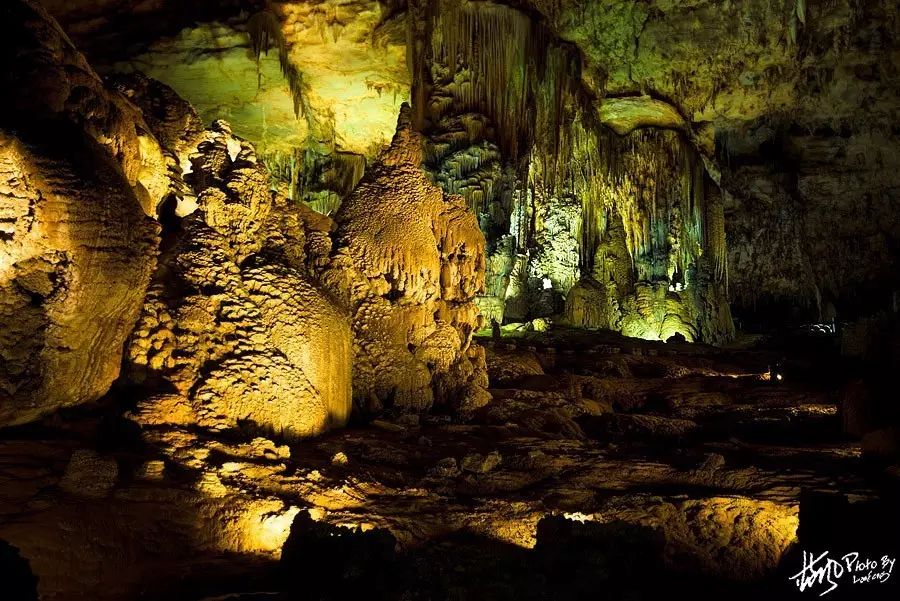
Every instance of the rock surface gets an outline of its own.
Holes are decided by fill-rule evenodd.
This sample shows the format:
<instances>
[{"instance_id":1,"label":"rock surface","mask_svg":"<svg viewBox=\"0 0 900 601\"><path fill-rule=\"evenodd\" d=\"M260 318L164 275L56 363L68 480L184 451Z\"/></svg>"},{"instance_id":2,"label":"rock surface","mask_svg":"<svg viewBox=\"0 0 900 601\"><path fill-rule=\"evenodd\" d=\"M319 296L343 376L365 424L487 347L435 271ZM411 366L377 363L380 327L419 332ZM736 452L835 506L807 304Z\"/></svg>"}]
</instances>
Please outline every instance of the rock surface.
<instances>
[{"instance_id":1,"label":"rock surface","mask_svg":"<svg viewBox=\"0 0 900 601\"><path fill-rule=\"evenodd\" d=\"M582 160L553 126L592 118L622 135L639 128L675 128L703 157L705 170L722 190L730 299L743 316L766 312L764 320L778 319L786 302L804 306L792 320L816 320L834 312L851 317L885 309L896 270L898 158L895 126L898 14L894 7L874 0L821 2L618 0L612 2L531 0L514 4L393 1L378 9L368 0L340 3L289 0L271 3L291 48L291 60L308 75L309 97L318 121L328 124L327 103L337 107L334 122L339 147L372 158L376 150L361 150L368 138L386 140L393 127L394 112L413 85L417 109L430 114L428 167L447 192L463 194L479 215L492 261L486 290L496 308L514 270L520 281L510 287L510 319L527 319L515 297L530 286L540 293L543 277L552 280L556 296L566 295L574 282L556 282L554 268L590 263L591 258L572 259L571 248L542 249L559 260L538 259L530 270L528 252L541 247L542 219L528 219L566 196L550 194L516 201L516 192L534 184L535 173ZM224 105L232 114L204 114L208 118L229 117L249 140L260 143L268 136L308 148L303 122L291 123L290 100L272 56L262 59L262 88L257 88L250 53L242 38L248 20L227 4L176 11L167 3L148 3L132 13L112 15L108 2L49 0L49 6L79 43L84 43L103 66L129 63L175 84L190 101L217 110ZM341 182L358 180L361 164L358 155L313 161L303 167L303 178L332 179L325 197L305 197L331 212L348 191ZM422 37L409 43L412 62L439 52L444 40L455 45L459 65L422 61L407 76L402 60L407 29ZM538 161L530 176L517 161L535 139L563 158ZM276 108L262 130L255 93ZM527 54L539 46L545 58L513 65L507 60ZM280 161L280 181L286 185L298 171ZM355 123L362 114L379 123L378 134ZM519 110L534 100L538 105L554 98L549 111ZM472 36L479 27L495 32L480 46ZM438 93L428 94L413 78L428 78ZM232 67L242 74L236 79L212 75ZM490 46L490 60L479 62L476 48ZM141 20L172 24L141 30ZM582 192L566 190L581 205L587 200ZM516 98L489 93L506 86ZM332 57L341 55L340 85ZM577 86L585 95L564 101ZM548 76L531 69L546 62ZM542 312L546 303L528 300ZM593 277L588 268L577 276ZM425 32L440 33L425 41Z\"/></svg>"},{"instance_id":2,"label":"rock surface","mask_svg":"<svg viewBox=\"0 0 900 601\"><path fill-rule=\"evenodd\" d=\"M0 80L7 91L0 101L0 352L0 425L27 423L59 408L98 400L118 376L124 340L134 325L155 261L157 226L149 217L170 186L166 159L136 108L115 92L108 91L55 22L37 4L17 1L3 4L3 19L13 27L4 38L0 52L11 59Z\"/></svg>"},{"instance_id":3,"label":"rock surface","mask_svg":"<svg viewBox=\"0 0 900 601\"><path fill-rule=\"evenodd\" d=\"M506 374L493 402L463 424L426 419L383 422L388 427L343 429L290 447L261 437L227 439L204 430L170 423L144 424L142 452L128 446L93 452L91 419L47 425L42 440L0 440L0 539L11 542L30 563L42 597L132 598L140 591L163 598L175 588L202 598L240 590L280 590L262 562L278 556L296 517L298 532L319 532L299 539L313 555L349 552L347 562L295 563L287 589L298 586L298 574L331 574L326 590L318 580L307 592L326 598L366 572L366 540L384 539L385 564L378 563L389 591L419 593L436 583L473 594L493 590L502 599L539 599L551 582L563 599L579 599L596 590L651 592L654 584L718 582L722 591L773 590L790 585L778 570L784 560L791 569L801 561L788 555L803 527L802 490L826 490L863 504L877 497L858 445L840 440L839 418L820 381L774 384L759 377L768 357L754 353L726 353L695 345L673 355L652 354L662 343L634 343L641 353L615 353L612 340L602 348L587 347L577 333L569 341L536 332L519 347L543 345L535 351L493 349L487 359L492 373ZM610 415L641 423L640 429L604 429L601 423ZM671 434L670 425L690 419L696 428L690 437ZM857 524L848 511L828 517L829 523ZM88 495L71 493L75 481L92 483ZM889 536L896 524L887 520L879 529Z\"/></svg>"},{"instance_id":4,"label":"rock surface","mask_svg":"<svg viewBox=\"0 0 900 601\"><path fill-rule=\"evenodd\" d=\"M0 217L4 233L0 243L0 425L25 423L60 408L96 400L106 392L119 373L123 342L134 325L155 262L156 226L143 212L129 185L108 155L80 133L57 131L50 137L19 137L0 132Z\"/></svg>"},{"instance_id":5,"label":"rock surface","mask_svg":"<svg viewBox=\"0 0 900 601\"><path fill-rule=\"evenodd\" d=\"M157 205L169 190L168 160L137 109L119 94L107 90L100 78L56 22L39 3L29 0L18 0L4 4L3 20L15 26L0 46L0 54L9 61L0 81L9 92L0 99L3 126L34 130L44 126L48 132L57 127L77 131L97 144L118 166L146 214L156 216Z\"/></svg>"},{"instance_id":6,"label":"rock surface","mask_svg":"<svg viewBox=\"0 0 900 601\"><path fill-rule=\"evenodd\" d=\"M644 96L666 101L682 115L704 154L715 163L725 195L730 294L740 313L751 315L770 303L776 303L767 319L778 320L786 305L804 303L810 308L794 319L820 319L829 302L847 316L885 308L890 286L883 285L887 271L896 271L896 255L886 249L897 242L898 168L896 72L900 20L895 6L876 1L796 2L672 2L668 0L596 2L572 0L557 10L552 2L535 0L531 4L548 17L555 32L584 52L583 78L587 87L605 92L599 113L617 112L623 101L633 103ZM869 292L858 296L860 285Z\"/></svg>"},{"instance_id":7,"label":"rock surface","mask_svg":"<svg viewBox=\"0 0 900 601\"><path fill-rule=\"evenodd\" d=\"M193 168L186 178L197 198L198 209L176 224L128 348L129 377L143 384L151 396L141 403L138 412L146 422L194 423L211 430L242 429L276 434L290 440L310 436L347 422L351 401L350 374L352 363L350 325L346 313L318 288L307 267L307 243L313 247L317 238L327 244L328 231L315 230L321 222L310 210L275 198L269 190L267 173L249 144L235 138L226 124L217 121L188 159Z\"/></svg>"},{"instance_id":8,"label":"rock surface","mask_svg":"<svg viewBox=\"0 0 900 601\"><path fill-rule=\"evenodd\" d=\"M341 207L336 216L337 227L333 255L325 277L332 289L352 308L355 351L354 396L362 408L379 409L385 403L403 412L428 410L434 401L482 405L486 383L483 353L472 341L472 335L481 325L474 298L484 285L484 239L474 218L459 197L448 196L430 182L420 168L424 143L420 135L411 130L407 111L402 111L397 132L391 145Z\"/></svg>"}]
</instances>

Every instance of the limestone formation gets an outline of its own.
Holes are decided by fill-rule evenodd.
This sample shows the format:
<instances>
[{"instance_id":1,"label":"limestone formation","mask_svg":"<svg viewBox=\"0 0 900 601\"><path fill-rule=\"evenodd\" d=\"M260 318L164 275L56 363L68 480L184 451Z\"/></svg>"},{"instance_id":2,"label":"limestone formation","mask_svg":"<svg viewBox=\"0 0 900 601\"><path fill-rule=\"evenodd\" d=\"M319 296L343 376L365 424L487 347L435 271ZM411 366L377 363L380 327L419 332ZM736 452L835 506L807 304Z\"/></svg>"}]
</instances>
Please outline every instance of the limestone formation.
<instances>
[{"instance_id":1,"label":"limestone formation","mask_svg":"<svg viewBox=\"0 0 900 601\"><path fill-rule=\"evenodd\" d=\"M592 329L598 328L607 329L614 329L617 324L619 313L617 296L610 286L605 286L591 279L582 279L570 289L565 301L565 318L571 325Z\"/></svg>"},{"instance_id":2,"label":"limestone formation","mask_svg":"<svg viewBox=\"0 0 900 601\"><path fill-rule=\"evenodd\" d=\"M154 265L157 226L144 214L132 190L111 157L89 137L79 130L60 127L51 132L13 134L0 129L0 340L0 425L27 423L59 408L97 400L118 376L123 344L134 324Z\"/></svg>"},{"instance_id":3,"label":"limestone formation","mask_svg":"<svg viewBox=\"0 0 900 601\"><path fill-rule=\"evenodd\" d=\"M362 408L396 407L400 412L429 409L433 401L453 401L467 407L484 404L486 380L482 350L472 343L472 334L481 324L474 298L484 288L484 239L473 216L459 197L448 196L430 182L421 170L423 138L410 128L409 110L403 110L392 144L344 203L336 216L337 227L333 256L326 278L352 309L355 352L354 396Z\"/></svg>"},{"instance_id":4,"label":"limestone formation","mask_svg":"<svg viewBox=\"0 0 900 601\"><path fill-rule=\"evenodd\" d=\"M4 4L1 15L4 22L15 26L0 44L0 53L8 62L0 77L0 82L6 92L0 100L1 124L32 129L40 125L50 130L67 125L81 131L103 149L119 166L126 180L131 186L146 214L155 216L157 205L168 190L170 183L167 172L167 158L137 109L119 94L107 90L100 78L52 17L35 0L16 0Z\"/></svg>"},{"instance_id":5,"label":"limestone formation","mask_svg":"<svg viewBox=\"0 0 900 601\"><path fill-rule=\"evenodd\" d=\"M88 450L76 450L71 457L59 485L62 490L71 495L89 498L104 498L110 494L116 482L118 475L118 468L115 459L100 457L96 452Z\"/></svg>"},{"instance_id":6,"label":"limestone formation","mask_svg":"<svg viewBox=\"0 0 900 601\"><path fill-rule=\"evenodd\" d=\"M310 202L318 209L330 213L360 178L367 159L372 161L393 135L399 104L408 98L408 75L405 62L405 27L400 18L391 20L376 0L276 1L252 5L221 5L211 19L186 19L176 4L152 7L165 13L163 19L183 23L166 31L134 53L113 53L111 70L120 73L141 72L172 87L181 96L190 100L206 124L221 117L230 121L236 133L253 144L269 168L271 179L287 197ZM78 31L82 26L106 31L110 24L105 22L83 23L85 10L72 3L54 3L54 13ZM131 14L119 14L120 21L110 34L120 37L128 27L141 28ZM110 50L94 47L89 35L84 44L101 54ZM283 65L290 67L292 84L284 77ZM277 37L280 47L272 43Z\"/></svg>"},{"instance_id":7,"label":"limestone formation","mask_svg":"<svg viewBox=\"0 0 900 601\"><path fill-rule=\"evenodd\" d=\"M437 2L426 15L424 69L429 74L412 83L428 93L428 101L417 106L428 142L426 166L445 191L462 193L477 214L488 243L487 293L491 298L478 303L507 320L523 321L563 314L564 300L581 278L599 281L609 297L587 311L609 314L609 318L582 324L577 314L572 324L613 329L654 339L684 329L688 338L716 342L726 341L734 334L725 298L726 255L721 196L679 108L646 95L599 100L584 78L583 64L575 49L555 36L552 22L532 20L518 10L493 3ZM637 285L656 292L635 297Z\"/></svg>"},{"instance_id":8,"label":"limestone formation","mask_svg":"<svg viewBox=\"0 0 900 601\"><path fill-rule=\"evenodd\" d=\"M0 77L5 92L0 99L0 310L0 424L26 423L58 408L98 400L118 376L124 340L134 323L153 268L157 227L149 218L170 187L170 157L166 157L137 109L119 94L108 89L52 18L35 2L15 0L2 6L2 20L12 26L0 43L0 55L9 60Z\"/></svg>"},{"instance_id":9,"label":"limestone formation","mask_svg":"<svg viewBox=\"0 0 900 601\"><path fill-rule=\"evenodd\" d=\"M249 144L234 137L226 124L218 121L188 157L192 169L185 177L197 198L198 209L178 222L164 252L128 350L129 377L143 384L148 396L138 407L137 417L146 423L196 424L210 431L243 429L273 433L290 440L313 435L347 422L350 406L351 343L349 317L316 284L306 265L327 249L327 231L315 231L322 223L310 210L275 197L269 190L267 173Z\"/></svg>"},{"instance_id":10,"label":"limestone formation","mask_svg":"<svg viewBox=\"0 0 900 601\"><path fill-rule=\"evenodd\" d=\"M608 98L604 99L599 109L600 122L609 127L619 135L626 135L639 128L646 127L654 127L670 129L682 129L686 126L684 119L672 105L647 95Z\"/></svg>"},{"instance_id":11,"label":"limestone formation","mask_svg":"<svg viewBox=\"0 0 900 601\"><path fill-rule=\"evenodd\" d=\"M260 85L245 34L249 17L230 4L181 12L168 3L142 5L141 12L109 14L108 3L95 0L45 0L46 5L98 65L143 70L172 84L211 121L223 106L245 138L280 146L274 157L264 153L279 183L331 214L376 148L364 150L369 137L357 116L377 124L379 146L392 131L394 113L410 85L432 146L425 162L445 191L462 194L478 214L491 256L512 229L520 239L509 259L530 250L533 234L527 212L560 195L515 200L532 183L521 163L535 143L548 172L581 158L568 152L580 125L606 127L625 135L636 128L677 129L701 155L712 179L721 187L728 237L729 297L741 313L766 305L776 316L792 298L803 304L804 319L818 319L830 304L843 316L881 311L890 291L875 282L897 271L870 258L891 253L900 235L895 218L898 152L894 127L897 13L893 5L873 0L838 0L797 10L807 2L673 2L665 0L603 2L534 0L525 4L435 0L376 4L366 0L345 3L281 0L265 4L282 25L293 63L304 75L312 113L328 132L328 103L334 106L335 145L304 137L305 119L296 122L275 54L262 56ZM409 75L402 66L407 30L411 35ZM491 265L486 293L494 295ZM339 52L341 69L331 69ZM149 21L169 24L143 27Z\"/></svg>"}]
</instances>

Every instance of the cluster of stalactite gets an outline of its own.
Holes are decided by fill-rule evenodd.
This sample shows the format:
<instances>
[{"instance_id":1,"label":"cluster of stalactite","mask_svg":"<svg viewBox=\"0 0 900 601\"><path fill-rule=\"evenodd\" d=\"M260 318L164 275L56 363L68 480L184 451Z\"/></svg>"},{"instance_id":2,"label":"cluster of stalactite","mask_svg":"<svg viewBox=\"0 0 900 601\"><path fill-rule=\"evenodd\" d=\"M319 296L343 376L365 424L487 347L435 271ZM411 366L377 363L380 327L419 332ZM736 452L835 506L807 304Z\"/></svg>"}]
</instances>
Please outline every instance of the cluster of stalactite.
<instances>
[{"instance_id":1,"label":"cluster of stalactite","mask_svg":"<svg viewBox=\"0 0 900 601\"><path fill-rule=\"evenodd\" d=\"M320 213L330 215L335 213L342 201L356 186L363 176L367 166L365 157L354 153L335 151L323 154L310 147L294 149L290 152L271 152L264 155L263 160L269 170L271 186L293 201L301 201Z\"/></svg>"},{"instance_id":2,"label":"cluster of stalactite","mask_svg":"<svg viewBox=\"0 0 900 601\"><path fill-rule=\"evenodd\" d=\"M299 119L302 115L308 120L312 119L312 112L309 107L306 92L307 85L304 81L302 72L290 61L288 44L281 29L281 22L275 14L268 10L263 10L251 16L247 23L247 29L251 44L251 48L258 65L262 54L268 54L270 49L274 49L278 55L280 68L291 95L293 102L294 113Z\"/></svg>"},{"instance_id":3,"label":"cluster of stalactite","mask_svg":"<svg viewBox=\"0 0 900 601\"><path fill-rule=\"evenodd\" d=\"M578 159L578 168L590 176L572 181L574 191L582 200L582 230L580 251L582 268L588 273L603 267L595 262L611 214L615 213L623 222L627 250L634 260L638 280L678 282L684 284L683 276L704 256L715 281L720 282L725 278L727 253L725 245L723 204L707 197L706 190L710 183L701 159L695 149L685 142L679 133L671 130L646 129L637 131L624 138L611 133L602 135L604 147Z\"/></svg>"},{"instance_id":4,"label":"cluster of stalactite","mask_svg":"<svg viewBox=\"0 0 900 601\"><path fill-rule=\"evenodd\" d=\"M447 162L464 163L461 178L484 166L483 154L498 154L517 170L518 180L525 183L531 155L537 151L545 156L543 179L554 186L557 179L556 157L565 157L571 144L569 132L574 122L592 118L590 100L580 83L580 57L574 46L557 42L546 26L518 10L488 2L453 3L435 0L411 12L411 36L426 35L425 42L411 41L413 47L422 49L412 60L423 62L427 66L411 65L414 95L428 93L415 107L417 124L431 133L432 147L425 163L443 171ZM485 186L480 196L467 194L473 209L482 212L499 191ZM426 25L416 24L416 15L428 21ZM477 145L484 146L484 151L474 153L470 150Z\"/></svg>"},{"instance_id":5,"label":"cluster of stalactite","mask_svg":"<svg viewBox=\"0 0 900 601\"><path fill-rule=\"evenodd\" d=\"M447 192L461 194L476 215L494 256L488 267L489 278L492 289L511 286L525 291L529 264L518 255L535 243L533 197L528 188L536 154L551 158L542 162L541 180L555 187L564 179L557 176L555 157L565 157L571 123L580 120L589 101L580 84L580 60L574 46L555 42L552 33L540 22L512 8L487 2L455 3L440 1L413 2L410 7L410 63L416 124L429 135L424 165ZM570 277L559 278L571 285Z\"/></svg>"},{"instance_id":6,"label":"cluster of stalactite","mask_svg":"<svg viewBox=\"0 0 900 601\"><path fill-rule=\"evenodd\" d=\"M623 137L608 132L596 137L603 146L574 162L591 177L572 180L573 191L581 200L579 252L582 279L604 288L599 300L610 304L598 323L583 317L582 299L567 299L568 316L579 325L603 325L644 337L664 338L679 332L687 338L721 342L733 333L726 297L727 254L724 225L724 213L720 191L708 176L700 155L677 131L645 128Z\"/></svg>"},{"instance_id":7,"label":"cluster of stalactite","mask_svg":"<svg viewBox=\"0 0 900 601\"><path fill-rule=\"evenodd\" d=\"M598 123L596 108L601 99L593 98L581 83L581 60L576 48L555 38L546 26L521 11L488 2L451 2L447 0L413 1L410 12L410 66L416 122L429 137L424 165L446 191L463 195L477 215L488 242L488 290L505 303L507 321L561 313L564 298L580 279L604 285L615 281L615 291L603 292L611 307L599 322L575 318L577 325L612 327L647 337L662 337L679 331L690 339L723 340L733 332L725 300L726 254L722 202L696 150L675 130L645 129L622 137ZM629 311L654 326L627 326Z\"/></svg>"},{"instance_id":8,"label":"cluster of stalactite","mask_svg":"<svg viewBox=\"0 0 900 601\"><path fill-rule=\"evenodd\" d=\"M262 153L262 158L269 170L273 189L279 190L292 200L303 202L318 212L332 215L340 205L342 199L351 192L365 172L366 160L361 154L337 151L334 117L332 113L317 115L309 105L309 85L304 79L304 75L290 59L290 47L284 35L280 18L270 10L263 10L251 15L246 25L250 46L258 65L261 57L271 50L277 53L281 71L292 98L295 116L306 121L307 139L303 145L290 150Z\"/></svg>"}]
</instances>

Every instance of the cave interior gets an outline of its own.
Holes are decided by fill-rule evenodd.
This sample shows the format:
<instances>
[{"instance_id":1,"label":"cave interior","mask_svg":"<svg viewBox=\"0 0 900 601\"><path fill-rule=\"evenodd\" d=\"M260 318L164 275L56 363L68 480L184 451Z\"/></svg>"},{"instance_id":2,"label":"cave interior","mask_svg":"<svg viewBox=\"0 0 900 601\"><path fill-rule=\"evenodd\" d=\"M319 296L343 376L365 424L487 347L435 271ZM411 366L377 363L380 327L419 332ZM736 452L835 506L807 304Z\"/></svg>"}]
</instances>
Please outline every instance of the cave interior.
<instances>
[{"instance_id":1,"label":"cave interior","mask_svg":"<svg viewBox=\"0 0 900 601\"><path fill-rule=\"evenodd\" d=\"M385 600L399 601L653 599L674 593L696 599L900 599L900 401L893 376L900 370L900 6L878 0L4 0L0 11L0 315L0 600Z\"/></svg>"}]
</instances>

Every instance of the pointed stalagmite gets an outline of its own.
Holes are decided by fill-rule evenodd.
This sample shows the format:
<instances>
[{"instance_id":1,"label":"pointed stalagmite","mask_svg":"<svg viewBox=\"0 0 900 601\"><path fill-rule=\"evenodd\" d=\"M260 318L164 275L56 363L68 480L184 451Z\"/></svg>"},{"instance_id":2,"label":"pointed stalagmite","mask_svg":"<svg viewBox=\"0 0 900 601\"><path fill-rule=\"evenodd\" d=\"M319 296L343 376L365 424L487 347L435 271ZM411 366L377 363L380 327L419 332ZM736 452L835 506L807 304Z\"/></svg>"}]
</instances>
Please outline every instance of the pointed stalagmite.
<instances>
[{"instance_id":1,"label":"pointed stalagmite","mask_svg":"<svg viewBox=\"0 0 900 601\"><path fill-rule=\"evenodd\" d=\"M394 141L343 204L335 217L338 225L331 265L324 278L352 309L355 352L354 396L363 408L376 408L388 404L402 411L429 409L434 401L452 403L465 407L482 404L486 398L483 353L472 342L472 334L481 324L473 298L484 288L484 240L474 217L460 197L448 196L428 180L420 167L423 155L423 137L412 130L409 107L402 109Z\"/></svg>"}]
</instances>

